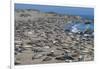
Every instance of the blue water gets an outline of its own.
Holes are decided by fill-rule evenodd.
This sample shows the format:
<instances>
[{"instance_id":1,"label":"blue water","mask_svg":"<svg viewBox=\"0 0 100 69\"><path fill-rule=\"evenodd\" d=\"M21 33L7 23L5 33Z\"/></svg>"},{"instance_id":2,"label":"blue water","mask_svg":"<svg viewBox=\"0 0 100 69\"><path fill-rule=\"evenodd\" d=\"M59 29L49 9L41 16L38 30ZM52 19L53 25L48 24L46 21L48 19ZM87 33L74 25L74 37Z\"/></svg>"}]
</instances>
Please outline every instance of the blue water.
<instances>
[{"instance_id":1,"label":"blue water","mask_svg":"<svg viewBox=\"0 0 100 69\"><path fill-rule=\"evenodd\" d=\"M74 15L77 15L83 17L83 18L94 19L94 8L89 8L77 7L73 7L59 6L53 6L45 5L41 5L27 4L22 4L16 3L15 5L15 9L36 9L42 12L54 12L60 14Z\"/></svg>"}]
</instances>

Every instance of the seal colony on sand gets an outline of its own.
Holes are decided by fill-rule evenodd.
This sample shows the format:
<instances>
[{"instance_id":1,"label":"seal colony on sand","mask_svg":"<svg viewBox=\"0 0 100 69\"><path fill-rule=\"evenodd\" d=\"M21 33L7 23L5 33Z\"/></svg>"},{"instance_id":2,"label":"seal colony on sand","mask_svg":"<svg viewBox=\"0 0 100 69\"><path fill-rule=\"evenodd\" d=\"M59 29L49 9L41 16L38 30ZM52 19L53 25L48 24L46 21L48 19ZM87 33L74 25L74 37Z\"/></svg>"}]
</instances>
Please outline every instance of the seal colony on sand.
<instances>
[{"instance_id":1,"label":"seal colony on sand","mask_svg":"<svg viewBox=\"0 0 100 69\"><path fill-rule=\"evenodd\" d=\"M84 33L80 33L77 31L77 33L73 33L75 32L69 30L70 28L69 23L70 25L74 22L75 23L77 23L78 20L80 23L84 23L85 22L83 21L88 19L82 19L82 17L78 16L56 14L54 13L44 13L37 10L33 10L23 9L25 10L20 9L16 9L15 12L15 47L15 65L35 64L53 63L72 62L86 61L90 61L94 60L94 39L93 30L92 30L91 34L89 34L90 30L87 31L87 29ZM91 22L94 22L91 20L87 20ZM65 29L64 26L67 25L67 26ZM75 28L75 24L73 27ZM77 30L77 28L75 29Z\"/></svg>"}]
</instances>

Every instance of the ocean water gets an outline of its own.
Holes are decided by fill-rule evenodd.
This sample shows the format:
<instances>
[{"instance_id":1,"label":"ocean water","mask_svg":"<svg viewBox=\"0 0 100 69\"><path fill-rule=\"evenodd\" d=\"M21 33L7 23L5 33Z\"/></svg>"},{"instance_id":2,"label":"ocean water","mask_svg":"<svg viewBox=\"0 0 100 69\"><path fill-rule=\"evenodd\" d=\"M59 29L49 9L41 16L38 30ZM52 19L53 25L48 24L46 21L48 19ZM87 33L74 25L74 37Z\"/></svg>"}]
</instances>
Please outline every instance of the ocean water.
<instances>
[{"instance_id":1,"label":"ocean water","mask_svg":"<svg viewBox=\"0 0 100 69\"><path fill-rule=\"evenodd\" d=\"M34 9L38 10L42 12L54 12L59 14L72 15L77 15L83 17L83 18L94 19L94 8L89 8L79 7L75 7L61 6L53 6L45 5L41 5L27 4L22 4L16 3L15 5L15 9Z\"/></svg>"}]
</instances>

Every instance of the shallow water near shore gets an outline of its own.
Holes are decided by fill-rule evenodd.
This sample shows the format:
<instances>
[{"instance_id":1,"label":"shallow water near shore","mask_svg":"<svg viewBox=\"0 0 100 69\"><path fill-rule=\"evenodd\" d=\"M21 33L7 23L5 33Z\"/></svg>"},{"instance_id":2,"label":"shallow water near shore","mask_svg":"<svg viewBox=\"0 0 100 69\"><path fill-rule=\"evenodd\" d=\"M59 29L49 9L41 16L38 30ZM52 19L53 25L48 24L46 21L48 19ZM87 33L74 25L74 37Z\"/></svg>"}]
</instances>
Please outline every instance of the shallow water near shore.
<instances>
[{"instance_id":1,"label":"shallow water near shore","mask_svg":"<svg viewBox=\"0 0 100 69\"><path fill-rule=\"evenodd\" d=\"M72 23L70 24L68 26L68 24L64 26L65 31L67 29L68 31L68 28L71 32L73 29L76 29L76 31L80 30L78 31L83 32L87 30L85 29L91 30L89 31L94 31L94 23L87 24L83 23Z\"/></svg>"}]
</instances>

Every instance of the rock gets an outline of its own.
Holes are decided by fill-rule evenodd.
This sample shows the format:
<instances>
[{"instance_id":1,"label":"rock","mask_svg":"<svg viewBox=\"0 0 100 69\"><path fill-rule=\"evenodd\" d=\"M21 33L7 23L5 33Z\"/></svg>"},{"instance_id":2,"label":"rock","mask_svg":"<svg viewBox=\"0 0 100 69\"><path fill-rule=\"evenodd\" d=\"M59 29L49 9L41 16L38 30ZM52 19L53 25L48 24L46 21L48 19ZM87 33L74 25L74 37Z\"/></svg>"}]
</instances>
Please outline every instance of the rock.
<instances>
[{"instance_id":1,"label":"rock","mask_svg":"<svg viewBox=\"0 0 100 69\"><path fill-rule=\"evenodd\" d=\"M32 60L41 58L43 55L44 54L34 54L36 55L32 56Z\"/></svg>"},{"instance_id":2,"label":"rock","mask_svg":"<svg viewBox=\"0 0 100 69\"><path fill-rule=\"evenodd\" d=\"M85 53L88 53L90 51L87 50L85 50L81 52Z\"/></svg>"},{"instance_id":3,"label":"rock","mask_svg":"<svg viewBox=\"0 0 100 69\"><path fill-rule=\"evenodd\" d=\"M44 46L44 48L49 49L51 47L47 46Z\"/></svg>"},{"instance_id":4,"label":"rock","mask_svg":"<svg viewBox=\"0 0 100 69\"><path fill-rule=\"evenodd\" d=\"M67 50L69 48L65 47L63 47L61 48Z\"/></svg>"},{"instance_id":5,"label":"rock","mask_svg":"<svg viewBox=\"0 0 100 69\"><path fill-rule=\"evenodd\" d=\"M55 58L58 60L68 60L66 59L70 60L74 60L74 58L69 54L71 54L69 50L68 52L67 49L64 54L63 52L63 55Z\"/></svg>"},{"instance_id":6,"label":"rock","mask_svg":"<svg viewBox=\"0 0 100 69\"><path fill-rule=\"evenodd\" d=\"M32 48L32 45L25 45L22 47L27 48Z\"/></svg>"},{"instance_id":7,"label":"rock","mask_svg":"<svg viewBox=\"0 0 100 69\"><path fill-rule=\"evenodd\" d=\"M15 45L21 45L22 43L22 41L20 41L16 40L15 43Z\"/></svg>"},{"instance_id":8,"label":"rock","mask_svg":"<svg viewBox=\"0 0 100 69\"><path fill-rule=\"evenodd\" d=\"M83 56L81 54L78 58L78 61L82 61L83 60Z\"/></svg>"},{"instance_id":9,"label":"rock","mask_svg":"<svg viewBox=\"0 0 100 69\"><path fill-rule=\"evenodd\" d=\"M15 45L16 47L20 47L22 45Z\"/></svg>"},{"instance_id":10,"label":"rock","mask_svg":"<svg viewBox=\"0 0 100 69\"><path fill-rule=\"evenodd\" d=\"M15 61L15 65L17 65L21 64L20 61Z\"/></svg>"},{"instance_id":11,"label":"rock","mask_svg":"<svg viewBox=\"0 0 100 69\"><path fill-rule=\"evenodd\" d=\"M93 57L91 57L88 55L84 55L83 61L88 61L93 60Z\"/></svg>"},{"instance_id":12,"label":"rock","mask_svg":"<svg viewBox=\"0 0 100 69\"><path fill-rule=\"evenodd\" d=\"M65 60L64 56L60 56L58 57L54 58L57 60Z\"/></svg>"},{"instance_id":13,"label":"rock","mask_svg":"<svg viewBox=\"0 0 100 69\"><path fill-rule=\"evenodd\" d=\"M74 60L74 58L70 56L59 56L61 57L57 57L54 59L61 60Z\"/></svg>"},{"instance_id":14,"label":"rock","mask_svg":"<svg viewBox=\"0 0 100 69\"><path fill-rule=\"evenodd\" d=\"M91 22L90 21L86 21L85 24L91 24Z\"/></svg>"},{"instance_id":15,"label":"rock","mask_svg":"<svg viewBox=\"0 0 100 69\"><path fill-rule=\"evenodd\" d=\"M27 49L22 46L18 47L23 51Z\"/></svg>"},{"instance_id":16,"label":"rock","mask_svg":"<svg viewBox=\"0 0 100 69\"><path fill-rule=\"evenodd\" d=\"M36 52L34 53L40 52L44 52L42 49L38 48L33 48L32 51Z\"/></svg>"},{"instance_id":17,"label":"rock","mask_svg":"<svg viewBox=\"0 0 100 69\"><path fill-rule=\"evenodd\" d=\"M15 55L17 55L18 54L15 50Z\"/></svg>"},{"instance_id":18,"label":"rock","mask_svg":"<svg viewBox=\"0 0 100 69\"><path fill-rule=\"evenodd\" d=\"M82 40L86 40L88 38L83 37Z\"/></svg>"},{"instance_id":19,"label":"rock","mask_svg":"<svg viewBox=\"0 0 100 69\"><path fill-rule=\"evenodd\" d=\"M90 34L84 34L84 37L88 38L89 36L90 38Z\"/></svg>"},{"instance_id":20,"label":"rock","mask_svg":"<svg viewBox=\"0 0 100 69\"><path fill-rule=\"evenodd\" d=\"M18 52L22 53L23 50L20 48L15 48L15 51Z\"/></svg>"},{"instance_id":21,"label":"rock","mask_svg":"<svg viewBox=\"0 0 100 69\"><path fill-rule=\"evenodd\" d=\"M74 58L70 56L64 56L64 58L70 60L74 60Z\"/></svg>"},{"instance_id":22,"label":"rock","mask_svg":"<svg viewBox=\"0 0 100 69\"><path fill-rule=\"evenodd\" d=\"M53 50L48 54L46 55L48 56L55 57L57 55L55 55Z\"/></svg>"},{"instance_id":23,"label":"rock","mask_svg":"<svg viewBox=\"0 0 100 69\"><path fill-rule=\"evenodd\" d=\"M64 51L62 48L56 48L57 50Z\"/></svg>"},{"instance_id":24,"label":"rock","mask_svg":"<svg viewBox=\"0 0 100 69\"><path fill-rule=\"evenodd\" d=\"M70 35L73 35L73 33L71 32L67 33Z\"/></svg>"},{"instance_id":25,"label":"rock","mask_svg":"<svg viewBox=\"0 0 100 69\"><path fill-rule=\"evenodd\" d=\"M67 60L69 59L65 60L65 62L72 62L72 60Z\"/></svg>"},{"instance_id":26,"label":"rock","mask_svg":"<svg viewBox=\"0 0 100 69\"><path fill-rule=\"evenodd\" d=\"M56 43L58 41L53 40L53 43Z\"/></svg>"},{"instance_id":27,"label":"rock","mask_svg":"<svg viewBox=\"0 0 100 69\"><path fill-rule=\"evenodd\" d=\"M42 60L44 61L49 61L53 59L51 57L47 57Z\"/></svg>"},{"instance_id":28,"label":"rock","mask_svg":"<svg viewBox=\"0 0 100 69\"><path fill-rule=\"evenodd\" d=\"M46 35L43 31L41 34L41 37L46 37Z\"/></svg>"}]
</instances>

